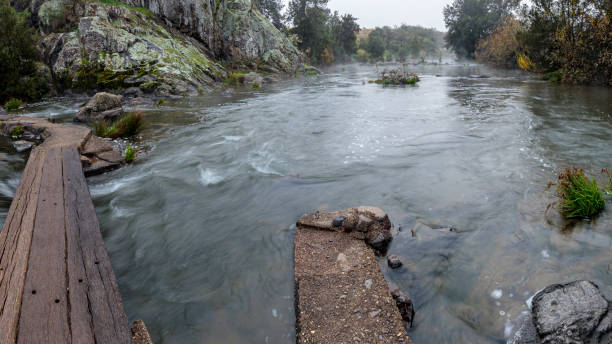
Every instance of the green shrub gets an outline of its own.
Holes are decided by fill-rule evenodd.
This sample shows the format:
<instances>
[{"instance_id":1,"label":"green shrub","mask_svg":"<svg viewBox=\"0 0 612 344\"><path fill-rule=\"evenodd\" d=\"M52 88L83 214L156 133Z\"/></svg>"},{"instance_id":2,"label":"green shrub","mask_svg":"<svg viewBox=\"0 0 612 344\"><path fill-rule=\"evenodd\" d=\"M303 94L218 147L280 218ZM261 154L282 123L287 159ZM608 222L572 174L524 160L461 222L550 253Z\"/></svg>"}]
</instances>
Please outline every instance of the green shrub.
<instances>
[{"instance_id":1,"label":"green shrub","mask_svg":"<svg viewBox=\"0 0 612 344\"><path fill-rule=\"evenodd\" d=\"M559 175L559 181L558 188L561 201L561 212L568 218L591 217L597 214L605 208L605 202L603 193L600 189L595 180L590 180L585 175L582 169L567 169Z\"/></svg>"},{"instance_id":2,"label":"green shrub","mask_svg":"<svg viewBox=\"0 0 612 344\"><path fill-rule=\"evenodd\" d=\"M548 73L543 74L542 77L545 81L546 80L553 82L558 82L562 81L564 73L563 74L563 70L559 70Z\"/></svg>"},{"instance_id":3,"label":"green shrub","mask_svg":"<svg viewBox=\"0 0 612 344\"><path fill-rule=\"evenodd\" d=\"M260 84L258 83L253 83L252 86L253 89L258 89L260 88Z\"/></svg>"},{"instance_id":4,"label":"green shrub","mask_svg":"<svg viewBox=\"0 0 612 344\"><path fill-rule=\"evenodd\" d=\"M0 104L12 97L17 97L27 100L37 100L44 94L48 92L48 86L37 73L36 61L39 55L35 45L34 30L28 26L29 12L17 13L10 4L8 0L0 0Z\"/></svg>"},{"instance_id":5,"label":"green shrub","mask_svg":"<svg viewBox=\"0 0 612 344\"><path fill-rule=\"evenodd\" d=\"M127 163L131 163L135 160L137 152L139 151L139 148L131 145L127 147L124 152L124 158L126 162Z\"/></svg>"},{"instance_id":6,"label":"green shrub","mask_svg":"<svg viewBox=\"0 0 612 344\"><path fill-rule=\"evenodd\" d=\"M165 99L161 98L159 98L156 103L158 105L156 106L161 106L165 103Z\"/></svg>"},{"instance_id":7,"label":"green shrub","mask_svg":"<svg viewBox=\"0 0 612 344\"><path fill-rule=\"evenodd\" d=\"M22 105L22 101L19 99L15 98L11 98L5 105L5 109L9 111L11 111L18 110L21 105Z\"/></svg>"},{"instance_id":8,"label":"green shrub","mask_svg":"<svg viewBox=\"0 0 612 344\"><path fill-rule=\"evenodd\" d=\"M24 129L22 125L17 125L16 127L12 129L10 134L11 136L12 137L17 138L21 137L24 133Z\"/></svg>"},{"instance_id":9,"label":"green shrub","mask_svg":"<svg viewBox=\"0 0 612 344\"><path fill-rule=\"evenodd\" d=\"M143 124L143 116L141 112L130 113L113 123L108 123L110 122L102 120L94 122L94 132L97 136L115 139L119 137L126 138L132 137L139 133Z\"/></svg>"}]
</instances>

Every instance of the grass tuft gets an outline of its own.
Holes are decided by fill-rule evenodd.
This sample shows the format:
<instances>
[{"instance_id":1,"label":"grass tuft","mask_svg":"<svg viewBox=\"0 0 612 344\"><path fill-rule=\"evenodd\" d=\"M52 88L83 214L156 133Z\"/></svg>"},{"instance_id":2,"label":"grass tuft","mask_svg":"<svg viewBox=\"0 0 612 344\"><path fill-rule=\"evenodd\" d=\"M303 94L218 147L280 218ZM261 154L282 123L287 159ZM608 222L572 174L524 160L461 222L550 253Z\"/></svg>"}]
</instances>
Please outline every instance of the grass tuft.
<instances>
[{"instance_id":1,"label":"grass tuft","mask_svg":"<svg viewBox=\"0 0 612 344\"><path fill-rule=\"evenodd\" d=\"M253 89L259 89L261 87L259 83L253 83L252 86Z\"/></svg>"},{"instance_id":2,"label":"grass tuft","mask_svg":"<svg viewBox=\"0 0 612 344\"><path fill-rule=\"evenodd\" d=\"M12 129L10 134L12 138L17 138L21 137L24 133L24 129L22 125L17 125L16 127Z\"/></svg>"},{"instance_id":3,"label":"grass tuft","mask_svg":"<svg viewBox=\"0 0 612 344\"><path fill-rule=\"evenodd\" d=\"M591 217L596 215L604 209L605 205L604 194L594 179L590 180L585 175L583 169L567 169L563 172L559 174L559 181L558 188L561 201L561 212L568 218L572 218Z\"/></svg>"},{"instance_id":4,"label":"grass tuft","mask_svg":"<svg viewBox=\"0 0 612 344\"><path fill-rule=\"evenodd\" d=\"M133 137L140 132L143 124L143 116L142 112L137 112L135 113L130 113L113 123L101 120L94 123L94 132L97 136L115 139L120 137L125 138Z\"/></svg>"},{"instance_id":5,"label":"grass tuft","mask_svg":"<svg viewBox=\"0 0 612 344\"><path fill-rule=\"evenodd\" d=\"M124 152L124 158L126 162L127 163L131 163L135 161L137 153L139 150L139 148L131 145L127 147Z\"/></svg>"},{"instance_id":6,"label":"grass tuft","mask_svg":"<svg viewBox=\"0 0 612 344\"><path fill-rule=\"evenodd\" d=\"M18 108L24 103L19 99L15 98L11 98L5 105L5 109L8 111L12 111L20 109Z\"/></svg>"}]
</instances>

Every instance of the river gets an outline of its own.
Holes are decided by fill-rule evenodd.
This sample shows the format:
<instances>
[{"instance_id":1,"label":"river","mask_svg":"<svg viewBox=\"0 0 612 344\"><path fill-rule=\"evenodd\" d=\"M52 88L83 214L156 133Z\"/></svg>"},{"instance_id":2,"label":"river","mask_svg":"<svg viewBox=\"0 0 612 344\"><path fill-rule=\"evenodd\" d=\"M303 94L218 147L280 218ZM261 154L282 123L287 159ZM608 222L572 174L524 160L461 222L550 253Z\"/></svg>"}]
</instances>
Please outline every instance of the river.
<instances>
[{"instance_id":1,"label":"river","mask_svg":"<svg viewBox=\"0 0 612 344\"><path fill-rule=\"evenodd\" d=\"M296 220L304 213L366 205L379 206L389 213L396 234L388 252L400 256L406 267L390 271L381 258L384 276L412 295L416 311L414 328L409 332L415 343L505 343L530 296L549 284L588 278L598 284L608 299L612 299L612 205L594 222L582 221L565 231L546 222L544 214L547 205L555 200L554 190L546 187L564 167L582 167L594 177L605 167L612 168L612 88L553 85L518 71L496 70L477 65L408 66L422 77L419 84L407 87L385 87L365 82L376 77L376 66L333 66L321 76L293 78L255 90L247 89L168 101L162 107L145 111L147 125L142 135L145 154L134 164L88 180L129 319L144 319L155 343L290 343L294 341L292 243ZM4 220L27 156L13 153L6 141L0 143L0 212ZM29 114L69 119L76 111L79 100L65 100L28 108ZM452 226L457 232L430 240L411 238L411 229Z\"/></svg>"}]
</instances>

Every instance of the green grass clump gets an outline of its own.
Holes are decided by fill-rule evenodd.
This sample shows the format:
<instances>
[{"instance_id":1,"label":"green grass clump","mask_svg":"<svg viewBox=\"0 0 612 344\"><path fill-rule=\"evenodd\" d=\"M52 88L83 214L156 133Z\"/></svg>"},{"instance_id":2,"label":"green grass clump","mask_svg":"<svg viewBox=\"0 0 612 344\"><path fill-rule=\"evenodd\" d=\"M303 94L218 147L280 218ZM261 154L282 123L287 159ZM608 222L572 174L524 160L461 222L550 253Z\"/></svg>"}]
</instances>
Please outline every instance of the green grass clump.
<instances>
[{"instance_id":1,"label":"green grass clump","mask_svg":"<svg viewBox=\"0 0 612 344\"><path fill-rule=\"evenodd\" d=\"M17 125L16 127L12 129L10 135L15 138L21 137L24 133L24 129L22 125Z\"/></svg>"},{"instance_id":2,"label":"green grass clump","mask_svg":"<svg viewBox=\"0 0 612 344\"><path fill-rule=\"evenodd\" d=\"M559 70L543 74L542 77L545 80L547 80L554 83L560 82L563 78L564 73L562 69Z\"/></svg>"},{"instance_id":3,"label":"green grass clump","mask_svg":"<svg viewBox=\"0 0 612 344\"><path fill-rule=\"evenodd\" d=\"M163 106L161 105L165 104L165 99L163 98L159 98L156 102L157 106Z\"/></svg>"},{"instance_id":4,"label":"green grass clump","mask_svg":"<svg viewBox=\"0 0 612 344\"><path fill-rule=\"evenodd\" d=\"M592 217L604 209L605 205L604 195L595 180L590 180L585 175L583 169L567 169L559 175L559 180L558 189L561 200L560 205L561 212L568 218Z\"/></svg>"},{"instance_id":5,"label":"green grass clump","mask_svg":"<svg viewBox=\"0 0 612 344\"><path fill-rule=\"evenodd\" d=\"M139 151L138 147L132 146L131 145L127 147L124 152L124 158L126 162L127 163L131 163L135 161L137 152Z\"/></svg>"},{"instance_id":6,"label":"green grass clump","mask_svg":"<svg viewBox=\"0 0 612 344\"><path fill-rule=\"evenodd\" d=\"M16 98L13 98L6 102L5 107L6 110L11 111L18 110L21 105L23 104L21 100Z\"/></svg>"},{"instance_id":7,"label":"green grass clump","mask_svg":"<svg viewBox=\"0 0 612 344\"><path fill-rule=\"evenodd\" d=\"M130 113L113 123L102 120L94 123L94 132L97 136L115 139L120 137L125 138L133 137L140 132L143 124L143 116L141 112Z\"/></svg>"},{"instance_id":8,"label":"green grass clump","mask_svg":"<svg viewBox=\"0 0 612 344\"><path fill-rule=\"evenodd\" d=\"M259 83L253 83L252 86L253 89L259 89L261 87Z\"/></svg>"}]
</instances>

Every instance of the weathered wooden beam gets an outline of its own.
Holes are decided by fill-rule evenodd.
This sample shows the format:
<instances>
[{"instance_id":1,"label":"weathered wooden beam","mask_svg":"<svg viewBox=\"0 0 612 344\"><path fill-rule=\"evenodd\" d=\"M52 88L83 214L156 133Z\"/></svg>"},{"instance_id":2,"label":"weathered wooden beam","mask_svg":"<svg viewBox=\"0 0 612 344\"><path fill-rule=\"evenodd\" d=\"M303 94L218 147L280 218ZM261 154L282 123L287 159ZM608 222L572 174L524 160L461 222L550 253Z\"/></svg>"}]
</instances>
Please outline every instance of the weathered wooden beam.
<instances>
[{"instance_id":1,"label":"weathered wooden beam","mask_svg":"<svg viewBox=\"0 0 612 344\"><path fill-rule=\"evenodd\" d=\"M0 235L0 344L25 343L133 343L132 333L125 314L116 280L101 232L82 167L78 146L73 144L42 145L32 152Z\"/></svg>"}]
</instances>

